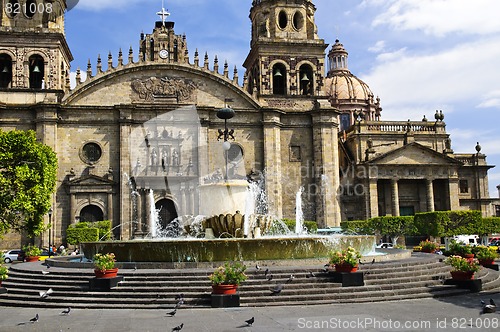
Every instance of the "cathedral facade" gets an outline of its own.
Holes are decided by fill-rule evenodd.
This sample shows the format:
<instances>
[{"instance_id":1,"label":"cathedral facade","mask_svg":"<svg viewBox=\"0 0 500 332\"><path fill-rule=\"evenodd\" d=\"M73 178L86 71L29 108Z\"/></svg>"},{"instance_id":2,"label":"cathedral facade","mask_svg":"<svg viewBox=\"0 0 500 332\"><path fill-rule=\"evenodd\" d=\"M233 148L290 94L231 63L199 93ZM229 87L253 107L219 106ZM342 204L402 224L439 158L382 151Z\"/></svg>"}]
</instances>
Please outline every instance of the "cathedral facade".
<instances>
[{"instance_id":1,"label":"cathedral facade","mask_svg":"<svg viewBox=\"0 0 500 332\"><path fill-rule=\"evenodd\" d=\"M209 183L245 179L261 183L267 198L267 212L279 218L295 218L296 193L302 190L305 220L315 220L321 228L338 226L342 220L364 219L381 215L404 215L436 210L481 209L484 216L495 215L495 200L489 198L487 175L489 167L478 145L474 153L458 154L453 151L442 112L421 121L383 121L381 103L366 84L348 70L348 53L338 40L330 48L320 36L314 18L316 8L312 0L254 0L250 9L251 47L243 65L247 69L242 77L226 63L220 65L217 58L210 64L206 54L190 53L187 35L176 35L174 22L166 21L166 12L162 11L150 34L141 34L138 52L130 49L116 59L110 54L93 68L89 61L85 76L77 69L75 88L70 88L69 76L72 54L64 34L64 15L47 15L28 11L13 12L6 9L33 3L43 7L49 4L63 13L66 6L65 0L1 0L0 37L0 129L5 130L35 130L39 140L54 149L58 157L58 182L52 201L53 243L64 243L66 227L80 221L111 220L115 239L131 239L146 236L149 232L152 206L160 211L161 221L166 224L180 216L205 214L200 209L200 188ZM234 110L234 117L226 120L217 115L224 109Z\"/></svg>"}]
</instances>

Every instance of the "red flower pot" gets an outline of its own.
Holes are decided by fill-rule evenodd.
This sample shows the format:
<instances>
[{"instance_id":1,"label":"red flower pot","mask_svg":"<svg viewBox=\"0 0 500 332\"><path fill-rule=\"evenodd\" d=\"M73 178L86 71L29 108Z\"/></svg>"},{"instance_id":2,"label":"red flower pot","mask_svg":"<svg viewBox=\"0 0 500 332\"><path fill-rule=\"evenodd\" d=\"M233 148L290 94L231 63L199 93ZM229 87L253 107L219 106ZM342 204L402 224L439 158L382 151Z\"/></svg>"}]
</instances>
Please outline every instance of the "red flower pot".
<instances>
[{"instance_id":1,"label":"red flower pot","mask_svg":"<svg viewBox=\"0 0 500 332\"><path fill-rule=\"evenodd\" d=\"M464 254L463 257L467 259L469 262L472 262L474 258L474 254Z\"/></svg>"},{"instance_id":2,"label":"red flower pot","mask_svg":"<svg viewBox=\"0 0 500 332\"><path fill-rule=\"evenodd\" d=\"M224 295L231 294L235 294L237 290L238 286L239 285L233 284L222 284L220 285L212 285L212 294L226 294Z\"/></svg>"},{"instance_id":3,"label":"red flower pot","mask_svg":"<svg viewBox=\"0 0 500 332\"><path fill-rule=\"evenodd\" d=\"M474 278L474 272L470 271L451 271L452 279L457 280L473 280Z\"/></svg>"},{"instance_id":4,"label":"red flower pot","mask_svg":"<svg viewBox=\"0 0 500 332\"><path fill-rule=\"evenodd\" d=\"M490 265L494 264L494 259L479 259L479 263L484 266L485 265Z\"/></svg>"},{"instance_id":5,"label":"red flower pot","mask_svg":"<svg viewBox=\"0 0 500 332\"><path fill-rule=\"evenodd\" d=\"M113 278L117 277L118 268L114 268L112 269L108 269L103 271L96 269L94 271L96 278Z\"/></svg>"},{"instance_id":6,"label":"red flower pot","mask_svg":"<svg viewBox=\"0 0 500 332\"><path fill-rule=\"evenodd\" d=\"M35 262L39 261L39 256L26 256L25 259L26 262Z\"/></svg>"},{"instance_id":7,"label":"red flower pot","mask_svg":"<svg viewBox=\"0 0 500 332\"><path fill-rule=\"evenodd\" d=\"M335 271L338 272L356 272L358 268L358 265L352 266L351 264L347 264L343 263L345 264L335 264Z\"/></svg>"}]
</instances>

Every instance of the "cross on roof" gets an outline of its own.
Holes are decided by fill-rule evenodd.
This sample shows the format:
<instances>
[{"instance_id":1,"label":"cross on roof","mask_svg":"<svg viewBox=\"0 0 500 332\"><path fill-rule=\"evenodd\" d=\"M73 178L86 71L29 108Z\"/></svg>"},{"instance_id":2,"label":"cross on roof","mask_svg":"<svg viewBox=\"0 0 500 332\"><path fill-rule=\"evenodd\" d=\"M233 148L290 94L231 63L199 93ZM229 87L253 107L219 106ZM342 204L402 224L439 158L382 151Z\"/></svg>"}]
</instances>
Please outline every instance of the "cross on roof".
<instances>
[{"instance_id":1,"label":"cross on roof","mask_svg":"<svg viewBox=\"0 0 500 332\"><path fill-rule=\"evenodd\" d=\"M164 26L165 24L166 19L169 15L170 17L170 13L169 12L165 10L164 5L164 0L162 0L162 10L158 12L157 11L157 15L161 17L161 19Z\"/></svg>"}]
</instances>

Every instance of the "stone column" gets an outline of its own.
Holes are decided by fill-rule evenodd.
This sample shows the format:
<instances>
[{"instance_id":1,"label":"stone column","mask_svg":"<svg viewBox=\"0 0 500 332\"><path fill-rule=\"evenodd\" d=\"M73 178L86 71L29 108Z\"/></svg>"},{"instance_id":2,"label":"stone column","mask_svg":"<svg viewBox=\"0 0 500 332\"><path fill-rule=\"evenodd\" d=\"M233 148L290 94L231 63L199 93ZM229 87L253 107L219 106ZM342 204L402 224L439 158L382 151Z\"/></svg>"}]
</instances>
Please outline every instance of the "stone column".
<instances>
[{"instance_id":1,"label":"stone column","mask_svg":"<svg viewBox=\"0 0 500 332\"><path fill-rule=\"evenodd\" d=\"M337 120L338 114L335 109L328 105L321 104L319 109L312 114L313 134L314 168L315 183L321 190L316 196L316 217L320 227L336 227L340 226L341 218L339 196L336 194L340 185L340 180L338 156L338 125Z\"/></svg>"},{"instance_id":2,"label":"stone column","mask_svg":"<svg viewBox=\"0 0 500 332\"><path fill-rule=\"evenodd\" d=\"M120 173L128 170L128 174L132 174L133 170L131 167L131 148L132 144L131 140L132 122L133 118L132 113L132 109L120 109L119 148L119 158L120 166L119 164ZM119 222L132 220L131 201L130 189L128 185L125 181L119 181L119 194L118 199L120 207L119 208L120 214L118 217ZM123 224L120 228L120 240L126 240L131 239L131 226L127 227L123 227Z\"/></svg>"},{"instance_id":3,"label":"stone column","mask_svg":"<svg viewBox=\"0 0 500 332\"><path fill-rule=\"evenodd\" d=\"M138 232L142 232L143 230L143 208L144 198L143 200L144 191L141 189L136 189L137 191L136 201L137 213L136 219L137 223L136 228Z\"/></svg>"},{"instance_id":4,"label":"stone column","mask_svg":"<svg viewBox=\"0 0 500 332\"><path fill-rule=\"evenodd\" d=\"M108 193L107 202L107 219L111 221L111 225L113 225L113 195L112 193Z\"/></svg>"},{"instance_id":5,"label":"stone column","mask_svg":"<svg viewBox=\"0 0 500 332\"><path fill-rule=\"evenodd\" d=\"M183 187L181 188L180 189L181 195L180 210L181 210L179 215L185 215L187 211L186 193L187 188Z\"/></svg>"},{"instance_id":6,"label":"stone column","mask_svg":"<svg viewBox=\"0 0 500 332\"><path fill-rule=\"evenodd\" d=\"M149 190L151 189L145 189L145 231L146 233L150 233L151 231L150 226L152 221L151 218L151 211L152 207L151 204L151 200L149 196Z\"/></svg>"},{"instance_id":7,"label":"stone column","mask_svg":"<svg viewBox=\"0 0 500 332\"><path fill-rule=\"evenodd\" d=\"M193 188L189 188L189 200L190 204L189 205L189 209L188 214L195 215L196 215L195 206L195 192Z\"/></svg>"},{"instance_id":8,"label":"stone column","mask_svg":"<svg viewBox=\"0 0 500 332\"><path fill-rule=\"evenodd\" d=\"M392 211L392 215L395 216L400 216L399 200L398 181L397 179L391 179L391 193Z\"/></svg>"},{"instance_id":9,"label":"stone column","mask_svg":"<svg viewBox=\"0 0 500 332\"><path fill-rule=\"evenodd\" d=\"M379 215L378 202L378 183L377 185L378 180L375 178L370 178L368 182L368 187L366 191L365 195L367 195L366 199L368 204L367 203L368 208L366 217L367 219L380 216Z\"/></svg>"},{"instance_id":10,"label":"stone column","mask_svg":"<svg viewBox=\"0 0 500 332\"><path fill-rule=\"evenodd\" d=\"M431 179L427 179L426 182L426 186L427 196L426 194L427 200L427 212L431 212L435 211L434 199L433 184L433 180Z\"/></svg>"},{"instance_id":11,"label":"stone column","mask_svg":"<svg viewBox=\"0 0 500 332\"><path fill-rule=\"evenodd\" d=\"M459 179L457 178L449 178L449 206L451 211L459 210L460 206L459 200L458 195L459 197Z\"/></svg>"},{"instance_id":12,"label":"stone column","mask_svg":"<svg viewBox=\"0 0 500 332\"><path fill-rule=\"evenodd\" d=\"M269 211L278 218L283 218L282 207L283 202L282 197L282 176L281 153L281 124L280 113L273 111L266 111L263 113L264 149L264 167L267 172L266 187L266 192L268 200Z\"/></svg>"}]
</instances>

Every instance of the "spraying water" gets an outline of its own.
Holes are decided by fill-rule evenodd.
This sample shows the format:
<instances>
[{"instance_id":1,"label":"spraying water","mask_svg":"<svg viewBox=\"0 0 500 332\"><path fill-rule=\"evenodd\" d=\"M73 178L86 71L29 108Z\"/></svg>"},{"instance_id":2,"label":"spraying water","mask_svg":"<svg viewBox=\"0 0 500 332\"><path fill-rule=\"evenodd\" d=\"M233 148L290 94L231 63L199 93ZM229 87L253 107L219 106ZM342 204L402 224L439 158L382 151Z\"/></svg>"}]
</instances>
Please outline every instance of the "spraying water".
<instances>
[{"instance_id":1,"label":"spraying water","mask_svg":"<svg viewBox=\"0 0 500 332\"><path fill-rule=\"evenodd\" d=\"M300 188L296 194L296 218L295 233L299 235L304 233L304 228L303 224L304 220L302 206L302 194L304 191L304 187L300 187Z\"/></svg>"},{"instance_id":2,"label":"spraying water","mask_svg":"<svg viewBox=\"0 0 500 332\"><path fill-rule=\"evenodd\" d=\"M251 225L251 217L255 214L257 199L258 192L259 188L257 183L249 183L246 193L246 200L245 205L244 218L243 231L244 237L248 237L251 228L253 228L253 225Z\"/></svg>"},{"instance_id":3,"label":"spraying water","mask_svg":"<svg viewBox=\"0 0 500 332\"><path fill-rule=\"evenodd\" d=\"M158 229L157 226L158 214L155 205L153 190L151 189L149 190L149 194L148 196L150 209L149 214L149 232L152 238L156 238Z\"/></svg>"}]
</instances>

